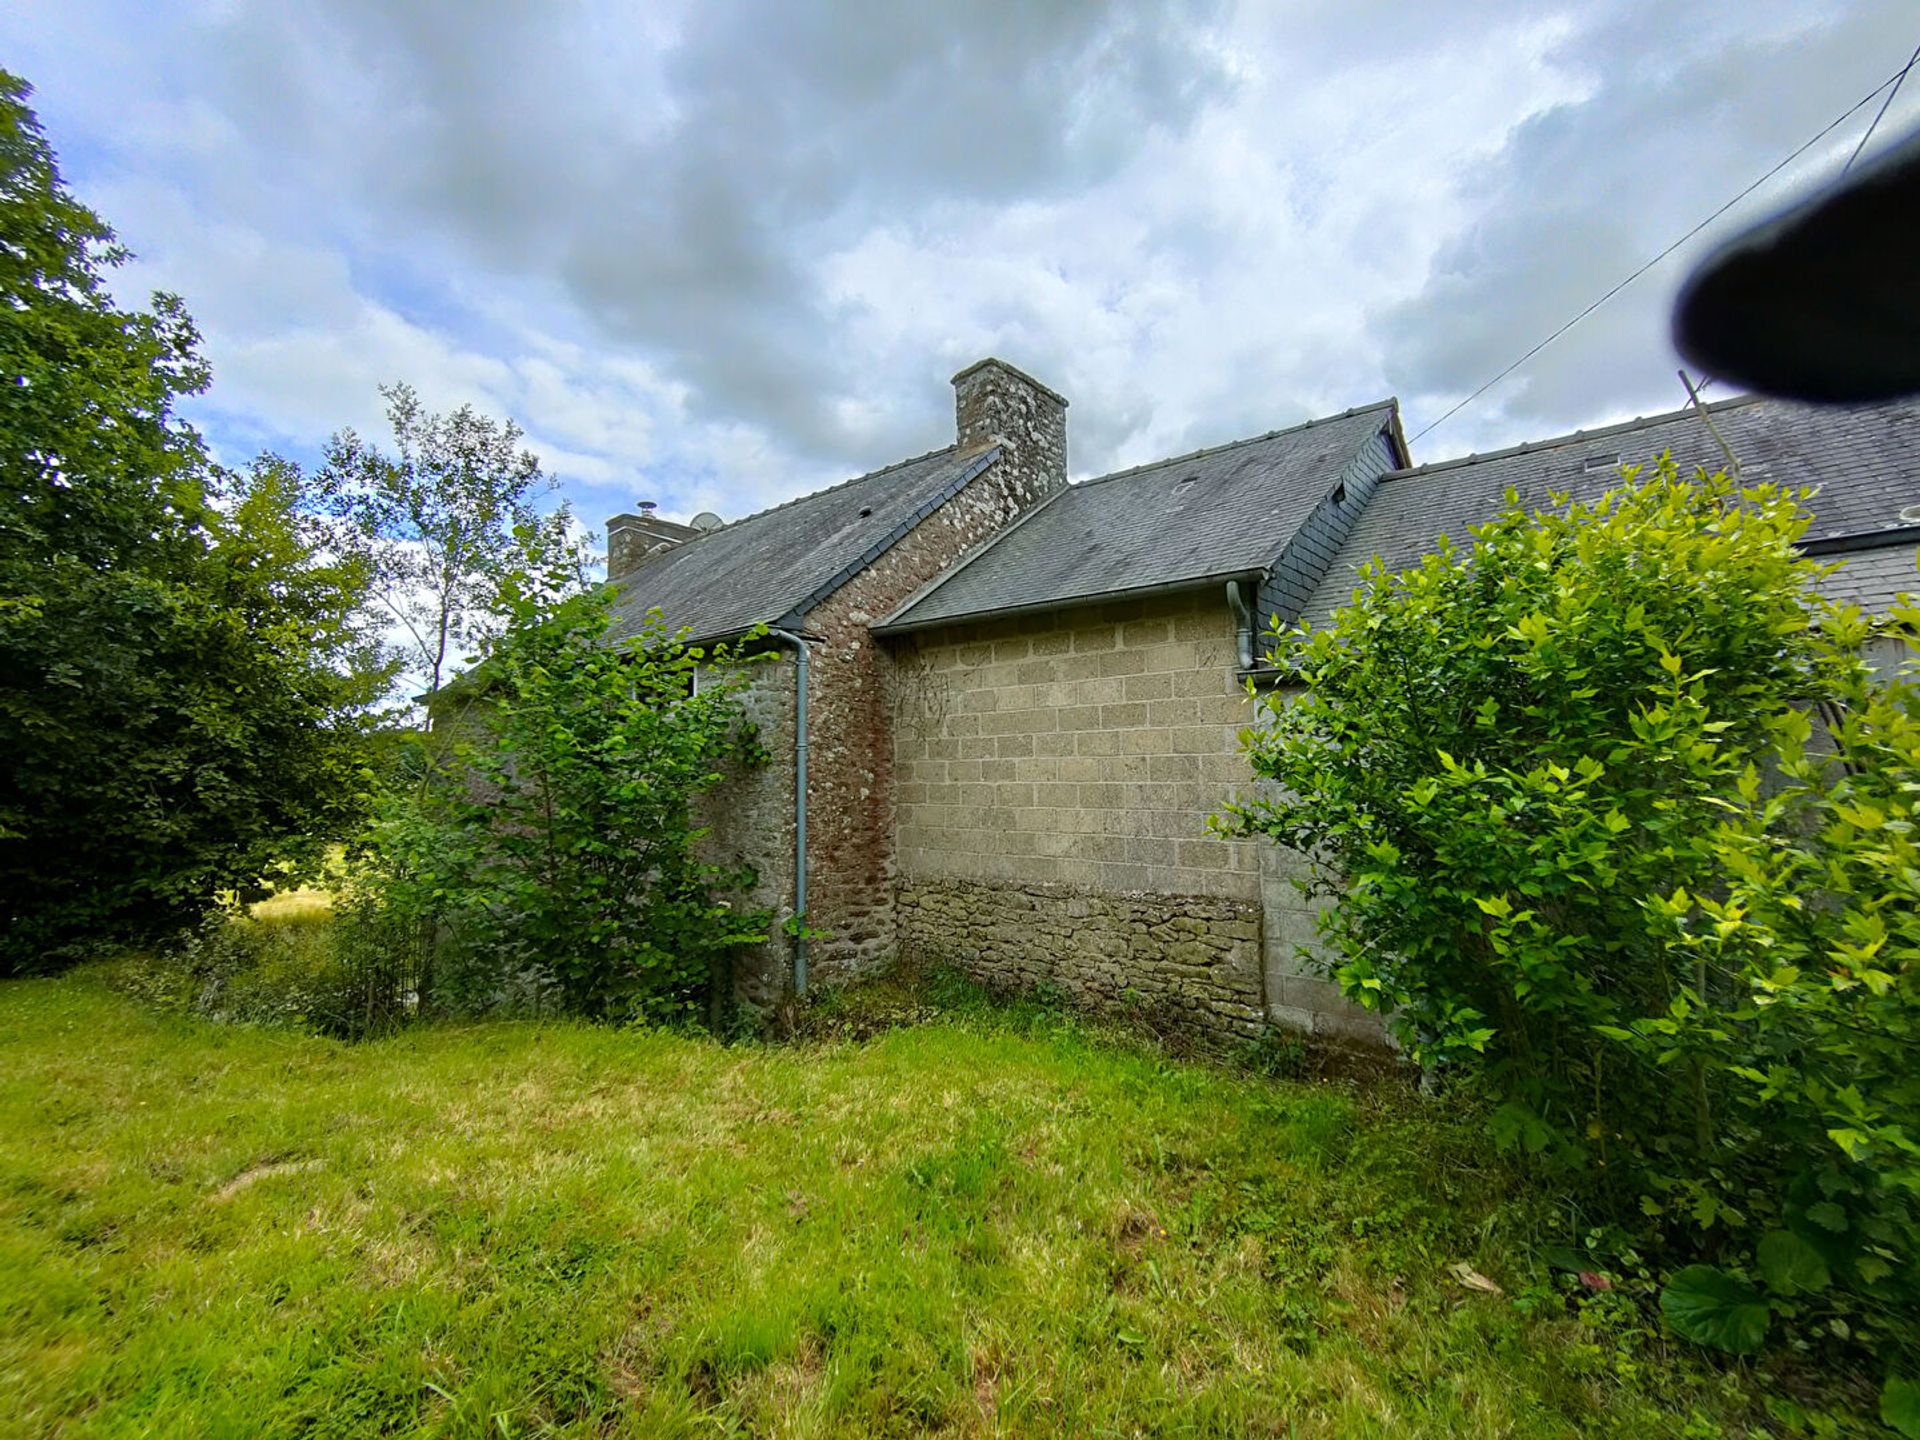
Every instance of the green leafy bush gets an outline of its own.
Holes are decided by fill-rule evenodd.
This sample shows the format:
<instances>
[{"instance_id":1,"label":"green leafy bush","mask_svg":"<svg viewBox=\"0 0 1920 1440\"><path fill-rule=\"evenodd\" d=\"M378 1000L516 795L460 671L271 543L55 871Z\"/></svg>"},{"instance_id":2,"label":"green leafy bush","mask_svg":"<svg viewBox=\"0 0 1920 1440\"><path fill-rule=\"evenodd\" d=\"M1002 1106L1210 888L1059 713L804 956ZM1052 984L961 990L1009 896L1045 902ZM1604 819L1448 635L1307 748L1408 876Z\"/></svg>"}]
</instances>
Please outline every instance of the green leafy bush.
<instances>
[{"instance_id":1,"label":"green leafy bush","mask_svg":"<svg viewBox=\"0 0 1920 1440\"><path fill-rule=\"evenodd\" d=\"M1529 513L1516 498L1462 550L1446 548L1400 576L1371 567L1353 603L1320 632L1283 635L1275 657L1306 689L1272 694L1245 748L1271 791L1232 808L1222 822L1313 856L1331 972L1351 998L1382 1011L1413 1059L1487 1090L1494 1138L1533 1161L1572 1202L1575 1223L1602 1225L1674 1266L1663 1308L1676 1331L1731 1350L1757 1347L1777 1315L1810 1336L1911 1344L1920 1120L1915 944L1920 928L1911 808L1920 788L1912 690L1875 684L1857 654L1865 622L1813 598L1821 567L1793 549L1807 522L1800 493L1703 474L1688 481L1665 459L1600 500ZM1815 742L1815 714L1832 719L1832 743Z\"/></svg>"},{"instance_id":2,"label":"green leafy bush","mask_svg":"<svg viewBox=\"0 0 1920 1440\"><path fill-rule=\"evenodd\" d=\"M383 685L360 610L368 575L356 563L328 554L298 507L290 470L270 461L238 476L217 469L174 407L209 381L193 324L177 296L155 295L147 312L119 309L107 279L127 257L104 222L69 195L20 81L0 70L0 974L54 966L91 941L157 938L207 912L219 890L253 882L284 859L310 857L361 820L366 703Z\"/></svg>"},{"instance_id":3,"label":"green leafy bush","mask_svg":"<svg viewBox=\"0 0 1920 1440\"><path fill-rule=\"evenodd\" d=\"M1475 1055L1505 1102L1496 1120L1507 1139L1575 1165L1652 1151L1656 1141L1709 1142L1695 1084L1620 1065L1607 1032L1692 1001L1697 976L1676 960L1646 897L1708 882L1717 871L1716 837L1740 778L1768 743L1773 717L1833 693L1834 665L1812 626L1803 591L1816 568L1791 550L1806 521L1794 495L1771 486L1740 492L1722 476L1690 482L1668 463L1592 504L1567 504L1534 516L1510 496L1505 512L1475 532L1471 554L1446 547L1400 576L1369 569L1354 603L1318 633L1285 637L1277 657L1307 688L1296 698L1274 691L1245 743L1255 771L1278 788L1231 811L1232 823L1318 857L1320 890L1339 899L1324 920L1345 992L1386 1015L1411 1056L1422 1064Z\"/></svg>"},{"instance_id":4,"label":"green leafy bush","mask_svg":"<svg viewBox=\"0 0 1920 1440\"><path fill-rule=\"evenodd\" d=\"M424 935L433 958L426 989L432 1002L465 1009L546 1008L600 1019L694 1018L704 999L731 996L731 962L740 947L767 939L770 917L721 898L751 886L753 872L707 859L693 803L737 766L764 760L739 699L751 655L736 648L689 648L652 614L638 633L610 644L608 597L597 592L549 604L512 600L510 622L482 667L443 693L435 729L451 746L439 759L423 749L415 780L388 798L372 839L373 867L366 882L385 923Z\"/></svg>"},{"instance_id":5,"label":"green leafy bush","mask_svg":"<svg viewBox=\"0 0 1920 1440\"><path fill-rule=\"evenodd\" d=\"M1778 716L1770 775L1748 772L1715 842L1720 871L1711 889L1674 893L1648 907L1671 925L1675 948L1709 978L1718 1005L1686 1007L1636 1022L1621 1043L1657 1068L1698 1067L1726 1077L1724 1101L1780 1178L1779 1192L1746 1200L1755 1224L1771 1225L1746 1261L1787 1320L1812 1319L1916 1345L1912 1324L1920 1309L1920 907L1920 845L1916 845L1916 810L1920 808L1920 694L1906 676L1879 682L1862 667L1849 667L1818 731L1800 711ZM1826 614L1825 634L1837 651L1857 650L1868 632L1858 612L1839 609ZM1896 611L1895 622L1913 634L1920 615L1910 604Z\"/></svg>"}]
</instances>

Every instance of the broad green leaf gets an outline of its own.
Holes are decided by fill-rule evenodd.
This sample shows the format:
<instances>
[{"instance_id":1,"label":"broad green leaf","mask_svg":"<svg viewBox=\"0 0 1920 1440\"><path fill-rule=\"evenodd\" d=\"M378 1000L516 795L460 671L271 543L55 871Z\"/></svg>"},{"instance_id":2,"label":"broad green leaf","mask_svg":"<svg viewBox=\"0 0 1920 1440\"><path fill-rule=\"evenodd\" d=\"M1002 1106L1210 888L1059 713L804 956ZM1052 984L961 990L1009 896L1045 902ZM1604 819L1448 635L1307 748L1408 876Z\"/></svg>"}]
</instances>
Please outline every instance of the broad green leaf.
<instances>
[{"instance_id":1,"label":"broad green leaf","mask_svg":"<svg viewBox=\"0 0 1920 1440\"><path fill-rule=\"evenodd\" d=\"M1806 1212L1807 1218L1815 1224L1826 1230L1836 1233L1844 1232L1848 1227L1848 1220L1844 1208L1831 1201L1822 1201L1808 1208Z\"/></svg>"},{"instance_id":2,"label":"broad green leaf","mask_svg":"<svg viewBox=\"0 0 1920 1440\"><path fill-rule=\"evenodd\" d=\"M1889 1376L1881 1392L1879 1409L1882 1420L1897 1433L1912 1440L1920 1440L1920 1382L1900 1376Z\"/></svg>"},{"instance_id":3,"label":"broad green leaf","mask_svg":"<svg viewBox=\"0 0 1920 1440\"><path fill-rule=\"evenodd\" d=\"M1757 1259L1761 1274L1770 1288L1786 1296L1802 1293L1816 1293L1828 1287L1831 1277L1825 1260L1807 1241L1789 1231L1777 1230L1766 1235L1758 1246Z\"/></svg>"},{"instance_id":4,"label":"broad green leaf","mask_svg":"<svg viewBox=\"0 0 1920 1440\"><path fill-rule=\"evenodd\" d=\"M1752 1353L1763 1343L1770 1319L1767 1303L1753 1286L1711 1265L1689 1265L1675 1274L1660 1295L1660 1308L1674 1332L1695 1343L1736 1354Z\"/></svg>"}]
</instances>

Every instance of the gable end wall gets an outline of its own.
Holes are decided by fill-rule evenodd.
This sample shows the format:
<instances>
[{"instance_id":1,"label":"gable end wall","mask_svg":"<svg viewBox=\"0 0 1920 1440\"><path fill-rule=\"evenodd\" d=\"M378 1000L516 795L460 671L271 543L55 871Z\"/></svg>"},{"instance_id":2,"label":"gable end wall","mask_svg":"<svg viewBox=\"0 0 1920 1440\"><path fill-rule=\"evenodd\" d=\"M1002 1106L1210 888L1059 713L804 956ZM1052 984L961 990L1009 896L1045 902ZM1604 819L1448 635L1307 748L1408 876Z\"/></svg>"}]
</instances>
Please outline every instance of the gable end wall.
<instances>
[{"instance_id":1,"label":"gable end wall","mask_svg":"<svg viewBox=\"0 0 1920 1440\"><path fill-rule=\"evenodd\" d=\"M1047 983L1089 1008L1138 1008L1156 1024L1218 1039L1245 1038L1273 1024L1379 1045L1380 1027L1294 957L1292 944L1311 937L1311 917L1292 890L1286 854L1266 842L1224 839L1209 832L1208 819L1224 802L1256 785L1238 743L1240 731L1258 718L1236 671L1235 625L1222 587L942 628L898 638L894 717L898 876L896 910L901 953L909 959L952 964L995 988L1017 990Z\"/></svg>"}]
</instances>

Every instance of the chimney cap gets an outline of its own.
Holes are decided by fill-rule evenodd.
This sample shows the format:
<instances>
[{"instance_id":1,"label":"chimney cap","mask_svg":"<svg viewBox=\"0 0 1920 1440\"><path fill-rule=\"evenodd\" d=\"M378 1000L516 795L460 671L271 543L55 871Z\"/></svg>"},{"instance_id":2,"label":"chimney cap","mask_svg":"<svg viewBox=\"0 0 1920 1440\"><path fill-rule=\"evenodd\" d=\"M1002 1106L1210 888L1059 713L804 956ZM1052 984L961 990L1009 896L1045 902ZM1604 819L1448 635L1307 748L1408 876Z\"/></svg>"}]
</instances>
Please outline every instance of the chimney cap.
<instances>
[{"instance_id":1,"label":"chimney cap","mask_svg":"<svg viewBox=\"0 0 1920 1440\"><path fill-rule=\"evenodd\" d=\"M965 367L952 376L951 383L957 387L980 371L990 368L1002 371L1032 387L1051 399L1063 408L1069 406L1069 401L1055 390L1026 372L996 357L989 356Z\"/></svg>"}]
</instances>

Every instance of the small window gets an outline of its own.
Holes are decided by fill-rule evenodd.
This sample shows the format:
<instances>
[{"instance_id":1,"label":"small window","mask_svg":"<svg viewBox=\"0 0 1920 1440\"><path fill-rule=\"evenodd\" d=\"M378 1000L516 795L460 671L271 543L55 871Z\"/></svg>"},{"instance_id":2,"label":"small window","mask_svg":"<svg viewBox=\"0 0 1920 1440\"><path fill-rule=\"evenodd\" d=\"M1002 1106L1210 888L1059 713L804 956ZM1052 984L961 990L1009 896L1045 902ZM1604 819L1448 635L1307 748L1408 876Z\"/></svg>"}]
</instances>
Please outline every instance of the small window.
<instances>
[{"instance_id":1,"label":"small window","mask_svg":"<svg viewBox=\"0 0 1920 1440\"><path fill-rule=\"evenodd\" d=\"M1585 460L1582 467L1584 472L1591 473L1618 468L1621 458L1619 452L1589 455Z\"/></svg>"}]
</instances>

